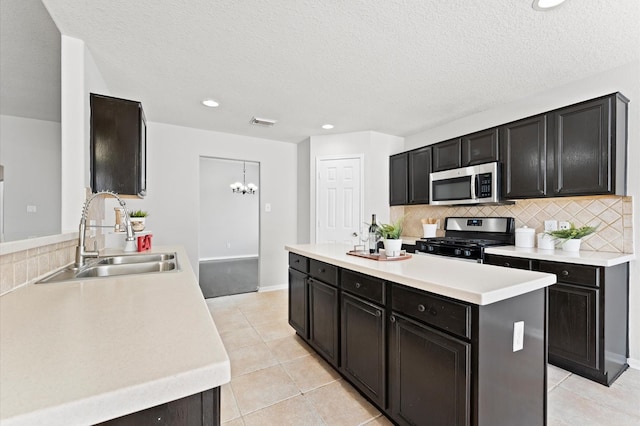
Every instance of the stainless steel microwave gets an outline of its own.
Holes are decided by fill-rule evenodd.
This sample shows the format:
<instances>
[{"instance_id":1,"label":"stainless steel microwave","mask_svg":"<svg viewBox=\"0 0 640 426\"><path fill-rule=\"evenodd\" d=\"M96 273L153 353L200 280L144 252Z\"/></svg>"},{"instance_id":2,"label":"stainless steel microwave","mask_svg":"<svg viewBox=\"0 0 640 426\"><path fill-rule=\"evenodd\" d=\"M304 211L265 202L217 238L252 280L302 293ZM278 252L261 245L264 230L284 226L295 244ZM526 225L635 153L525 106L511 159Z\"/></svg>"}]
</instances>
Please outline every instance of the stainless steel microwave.
<instances>
[{"instance_id":1,"label":"stainless steel microwave","mask_svg":"<svg viewBox=\"0 0 640 426\"><path fill-rule=\"evenodd\" d=\"M431 173L429 178L430 204L435 205L480 204L497 204L501 202L500 162L492 162L477 165L454 169Z\"/></svg>"}]
</instances>

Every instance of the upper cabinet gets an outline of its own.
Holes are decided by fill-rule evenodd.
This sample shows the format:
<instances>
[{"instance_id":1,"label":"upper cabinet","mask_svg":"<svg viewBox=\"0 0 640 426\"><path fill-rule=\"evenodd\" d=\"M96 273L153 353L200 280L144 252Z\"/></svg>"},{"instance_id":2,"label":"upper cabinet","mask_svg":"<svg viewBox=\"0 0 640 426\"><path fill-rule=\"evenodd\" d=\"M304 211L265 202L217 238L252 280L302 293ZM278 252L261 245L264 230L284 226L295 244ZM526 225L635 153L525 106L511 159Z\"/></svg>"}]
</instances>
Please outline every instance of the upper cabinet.
<instances>
[{"instance_id":1,"label":"upper cabinet","mask_svg":"<svg viewBox=\"0 0 640 426\"><path fill-rule=\"evenodd\" d=\"M389 171L389 194L390 205L404 205L408 204L408 153L403 153L390 156Z\"/></svg>"},{"instance_id":2,"label":"upper cabinet","mask_svg":"<svg viewBox=\"0 0 640 426\"><path fill-rule=\"evenodd\" d=\"M531 198L544 197L547 193L546 165L547 145L547 118L545 114L514 122L500 127L500 159L503 164L503 171L502 192L505 198Z\"/></svg>"},{"instance_id":3,"label":"upper cabinet","mask_svg":"<svg viewBox=\"0 0 640 426\"><path fill-rule=\"evenodd\" d=\"M429 204L429 174L431 173L432 153L431 147L425 147L409 152L408 186L409 194L408 204Z\"/></svg>"},{"instance_id":4,"label":"upper cabinet","mask_svg":"<svg viewBox=\"0 0 640 426\"><path fill-rule=\"evenodd\" d=\"M566 196L604 194L613 194L624 195L626 191L626 125L628 100L620 94L614 94L609 96L588 101L549 113L549 117L552 124L553 134L550 138L551 150L547 166L552 185L552 196Z\"/></svg>"},{"instance_id":5,"label":"upper cabinet","mask_svg":"<svg viewBox=\"0 0 640 426\"><path fill-rule=\"evenodd\" d=\"M461 138L457 138L448 141L442 142L432 145L433 165L433 172L451 169L461 167L462 145Z\"/></svg>"},{"instance_id":6,"label":"upper cabinet","mask_svg":"<svg viewBox=\"0 0 640 426\"><path fill-rule=\"evenodd\" d=\"M90 128L90 152L91 186L93 192L107 190L123 195L131 195L142 197L146 195L146 123L144 113L140 102L116 98L91 93L90 98L91 113Z\"/></svg>"},{"instance_id":7,"label":"upper cabinet","mask_svg":"<svg viewBox=\"0 0 640 426\"><path fill-rule=\"evenodd\" d=\"M499 134L497 128L493 128L478 132L462 137L462 159L461 164L463 167L491 162L498 161L499 157Z\"/></svg>"}]
</instances>

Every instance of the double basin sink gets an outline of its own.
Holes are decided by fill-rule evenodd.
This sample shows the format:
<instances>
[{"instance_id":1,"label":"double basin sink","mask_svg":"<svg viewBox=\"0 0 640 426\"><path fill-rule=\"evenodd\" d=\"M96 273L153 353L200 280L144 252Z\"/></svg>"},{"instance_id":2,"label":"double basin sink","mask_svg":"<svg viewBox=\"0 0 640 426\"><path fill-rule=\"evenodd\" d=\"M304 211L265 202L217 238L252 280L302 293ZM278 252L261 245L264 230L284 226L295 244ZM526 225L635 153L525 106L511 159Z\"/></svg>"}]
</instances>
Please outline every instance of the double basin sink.
<instances>
[{"instance_id":1,"label":"double basin sink","mask_svg":"<svg viewBox=\"0 0 640 426\"><path fill-rule=\"evenodd\" d=\"M129 254L109 256L102 257L91 261L79 268L71 266L52 274L37 282L38 283L48 283L81 280L90 278L107 277L173 271L179 270L177 258L177 254L175 253L149 253Z\"/></svg>"}]
</instances>

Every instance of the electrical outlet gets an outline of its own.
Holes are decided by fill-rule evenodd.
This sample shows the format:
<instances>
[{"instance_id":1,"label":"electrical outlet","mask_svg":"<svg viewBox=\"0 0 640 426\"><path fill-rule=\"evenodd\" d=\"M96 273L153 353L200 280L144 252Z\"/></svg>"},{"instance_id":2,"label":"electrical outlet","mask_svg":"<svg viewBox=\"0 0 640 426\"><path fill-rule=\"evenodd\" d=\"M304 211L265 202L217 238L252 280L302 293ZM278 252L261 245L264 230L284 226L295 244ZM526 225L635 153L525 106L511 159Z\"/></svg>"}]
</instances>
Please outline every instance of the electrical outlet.
<instances>
[{"instance_id":1,"label":"electrical outlet","mask_svg":"<svg viewBox=\"0 0 640 426\"><path fill-rule=\"evenodd\" d=\"M27 205L26 208L26 212L29 213L35 213L37 212L37 208L36 205Z\"/></svg>"},{"instance_id":2,"label":"electrical outlet","mask_svg":"<svg viewBox=\"0 0 640 426\"><path fill-rule=\"evenodd\" d=\"M513 352L519 351L523 349L524 337L524 321L514 322L513 335Z\"/></svg>"},{"instance_id":3,"label":"electrical outlet","mask_svg":"<svg viewBox=\"0 0 640 426\"><path fill-rule=\"evenodd\" d=\"M556 231L558 228L558 221L554 220L545 220L544 223L544 230L547 231Z\"/></svg>"},{"instance_id":4,"label":"electrical outlet","mask_svg":"<svg viewBox=\"0 0 640 426\"><path fill-rule=\"evenodd\" d=\"M271 212L271 204L269 203L265 203L265 212Z\"/></svg>"},{"instance_id":5,"label":"electrical outlet","mask_svg":"<svg viewBox=\"0 0 640 426\"><path fill-rule=\"evenodd\" d=\"M232 243L228 242L226 244L227 249L230 249L231 248L231 244Z\"/></svg>"},{"instance_id":6,"label":"electrical outlet","mask_svg":"<svg viewBox=\"0 0 640 426\"><path fill-rule=\"evenodd\" d=\"M570 228L570 223L566 221L560 221L558 225L559 229L561 230L565 230Z\"/></svg>"}]
</instances>

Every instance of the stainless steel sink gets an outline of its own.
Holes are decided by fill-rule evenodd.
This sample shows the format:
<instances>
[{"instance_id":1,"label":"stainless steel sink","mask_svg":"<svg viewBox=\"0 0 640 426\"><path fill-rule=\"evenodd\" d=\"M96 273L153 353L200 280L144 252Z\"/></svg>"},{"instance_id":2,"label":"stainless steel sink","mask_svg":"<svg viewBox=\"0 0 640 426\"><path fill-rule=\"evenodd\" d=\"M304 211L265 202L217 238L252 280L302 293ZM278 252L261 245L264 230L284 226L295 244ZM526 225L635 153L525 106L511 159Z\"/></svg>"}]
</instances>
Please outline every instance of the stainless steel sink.
<instances>
[{"instance_id":1,"label":"stainless steel sink","mask_svg":"<svg viewBox=\"0 0 640 426\"><path fill-rule=\"evenodd\" d=\"M176 253L144 253L140 254L129 254L103 257L92 261L80 268L76 268L71 266L48 276L37 282L37 284L79 280L83 279L105 277L154 273L173 271L179 270L179 267Z\"/></svg>"}]
</instances>

